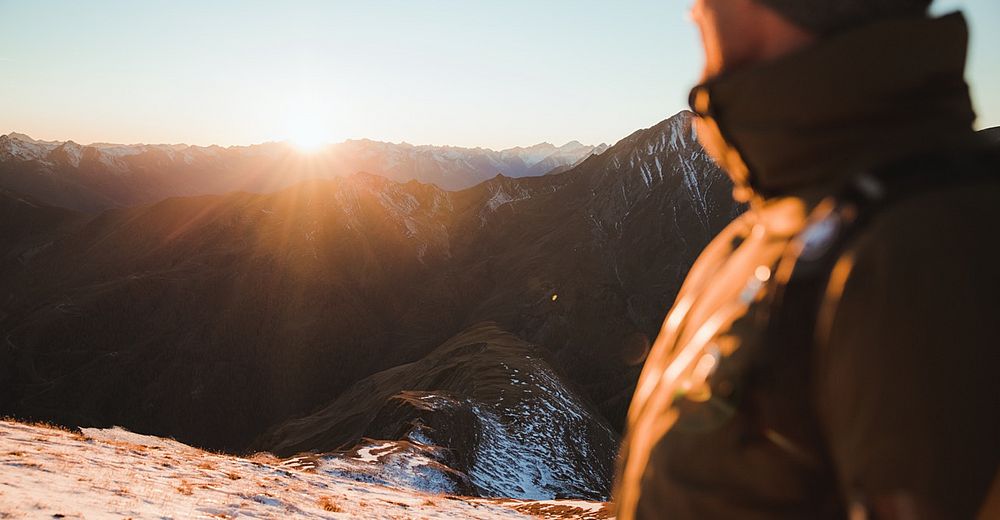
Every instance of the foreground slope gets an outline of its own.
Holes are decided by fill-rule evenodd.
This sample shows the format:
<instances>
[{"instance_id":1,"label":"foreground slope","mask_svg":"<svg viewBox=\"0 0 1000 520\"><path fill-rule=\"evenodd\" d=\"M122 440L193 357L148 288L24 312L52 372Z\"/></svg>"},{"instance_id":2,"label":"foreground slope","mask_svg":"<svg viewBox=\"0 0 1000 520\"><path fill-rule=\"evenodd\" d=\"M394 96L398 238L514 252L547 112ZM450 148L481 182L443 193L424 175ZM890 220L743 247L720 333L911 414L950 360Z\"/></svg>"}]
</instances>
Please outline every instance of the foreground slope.
<instances>
[{"instance_id":1,"label":"foreground slope","mask_svg":"<svg viewBox=\"0 0 1000 520\"><path fill-rule=\"evenodd\" d=\"M120 429L73 432L0 420L0 518L28 518L221 518L428 519L545 519L578 518L598 520L611 517L602 503L571 501L527 502L523 501L475 499L387 487L310 470L291 462L260 456L248 459L209 453L167 439L138 435ZM346 461L360 473L378 473L380 469L361 459Z\"/></svg>"}]
</instances>

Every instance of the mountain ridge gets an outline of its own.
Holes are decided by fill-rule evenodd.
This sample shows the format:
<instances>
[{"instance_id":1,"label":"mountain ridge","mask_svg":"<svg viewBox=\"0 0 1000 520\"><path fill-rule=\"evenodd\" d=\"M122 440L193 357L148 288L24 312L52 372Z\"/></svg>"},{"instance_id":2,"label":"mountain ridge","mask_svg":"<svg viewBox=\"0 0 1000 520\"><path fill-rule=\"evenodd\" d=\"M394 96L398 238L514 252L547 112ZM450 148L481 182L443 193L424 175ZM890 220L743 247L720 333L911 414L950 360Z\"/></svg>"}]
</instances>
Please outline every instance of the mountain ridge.
<instances>
[{"instance_id":1,"label":"mountain ridge","mask_svg":"<svg viewBox=\"0 0 1000 520\"><path fill-rule=\"evenodd\" d=\"M351 140L327 146L313 153L302 153L287 143L265 143L257 145L231 147L175 145L126 145L103 143L81 145L72 141L58 142L38 141L22 134L11 133L0 137L0 186L20 192L50 204L88 212L152 202L171 196L222 193L238 190L266 193L308 178L341 176L361 171L368 171L402 182L413 180L436 184L446 189L460 189L472 186L500 172L513 177L541 175L553 169L572 167L590 155L603 152L608 145L585 146L573 141L561 147L545 144L495 151L484 148L398 144L366 140Z\"/></svg>"},{"instance_id":2,"label":"mountain ridge","mask_svg":"<svg viewBox=\"0 0 1000 520\"><path fill-rule=\"evenodd\" d=\"M541 351L492 323L480 323L469 327L416 362L393 367L361 380L321 410L275 427L254 441L252 450L265 450L285 457L304 452L326 452L364 445L381 444L383 451L402 442L415 447L449 469L436 482L454 480L448 489L468 495L533 499L549 499L568 496L606 501L618 440L611 427L548 366ZM313 464L322 465L321 459L312 456Z\"/></svg>"}]
</instances>

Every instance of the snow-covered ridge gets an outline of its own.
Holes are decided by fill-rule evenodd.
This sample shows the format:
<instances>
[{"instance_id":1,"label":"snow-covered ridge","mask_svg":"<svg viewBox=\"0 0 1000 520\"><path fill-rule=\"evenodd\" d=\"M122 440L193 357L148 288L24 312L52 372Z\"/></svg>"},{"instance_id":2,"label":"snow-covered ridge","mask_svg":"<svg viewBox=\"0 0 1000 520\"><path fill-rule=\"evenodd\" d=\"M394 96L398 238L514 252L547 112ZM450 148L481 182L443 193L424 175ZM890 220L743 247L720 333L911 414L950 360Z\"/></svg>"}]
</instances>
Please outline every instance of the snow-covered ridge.
<instances>
[{"instance_id":1,"label":"snow-covered ridge","mask_svg":"<svg viewBox=\"0 0 1000 520\"><path fill-rule=\"evenodd\" d=\"M365 481L402 484L430 491L535 500L574 497L600 500L608 497L618 437L596 411L571 389L536 352L536 348L487 321L466 329L417 362L390 368L357 382L326 407L304 417L290 420L264 434L254 446L285 455L321 452L304 458L317 471L340 475L360 470L365 465L376 464L377 471L368 470ZM354 447L342 452L343 445Z\"/></svg>"},{"instance_id":2,"label":"snow-covered ridge","mask_svg":"<svg viewBox=\"0 0 1000 520\"><path fill-rule=\"evenodd\" d=\"M422 492L402 487L389 487L317 471L263 454L248 459L205 452L172 440L136 434L119 429L70 431L0 420L0 517L7 518L260 518L387 519L423 518L452 519L551 519L576 518L592 520L612 518L605 504L581 501L526 501L481 499ZM358 461L359 471L366 462Z\"/></svg>"}]
</instances>

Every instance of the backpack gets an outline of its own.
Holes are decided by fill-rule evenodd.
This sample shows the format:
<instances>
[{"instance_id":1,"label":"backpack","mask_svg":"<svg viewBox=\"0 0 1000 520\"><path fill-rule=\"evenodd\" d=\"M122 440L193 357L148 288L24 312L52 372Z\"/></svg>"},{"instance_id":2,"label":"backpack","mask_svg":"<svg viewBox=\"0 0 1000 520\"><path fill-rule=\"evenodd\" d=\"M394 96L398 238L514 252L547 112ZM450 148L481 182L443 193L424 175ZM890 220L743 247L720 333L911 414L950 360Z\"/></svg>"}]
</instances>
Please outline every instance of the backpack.
<instances>
[{"instance_id":1,"label":"backpack","mask_svg":"<svg viewBox=\"0 0 1000 520\"><path fill-rule=\"evenodd\" d=\"M828 289L834 279L838 262L849 254L859 238L879 216L898 203L921 194L975 183L1000 181L1000 150L977 150L963 153L933 154L909 158L857 175L838 193L822 201L809 216L805 227L788 245L767 288L765 312L757 318L764 331L765 348L752 371L772 379L779 378L778 388L812 388L811 363L815 351L795 347L807 344L814 347L822 341L819 320ZM806 423L788 435L780 435L775 443L793 457L829 474L830 485L836 483L832 462L827 452L818 417L810 396L801 394L787 396L783 405L792 412L788 415ZM783 425L773 425L780 434Z\"/></svg>"}]
</instances>

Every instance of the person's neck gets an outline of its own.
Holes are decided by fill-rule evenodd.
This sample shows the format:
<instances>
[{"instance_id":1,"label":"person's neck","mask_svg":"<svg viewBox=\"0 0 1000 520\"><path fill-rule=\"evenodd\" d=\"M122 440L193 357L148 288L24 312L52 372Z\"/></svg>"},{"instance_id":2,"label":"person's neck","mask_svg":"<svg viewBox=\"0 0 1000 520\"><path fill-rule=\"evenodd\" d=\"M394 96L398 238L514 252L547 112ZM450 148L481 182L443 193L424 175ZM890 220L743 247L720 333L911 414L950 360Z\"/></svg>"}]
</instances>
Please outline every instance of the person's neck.
<instances>
[{"instance_id":1,"label":"person's neck","mask_svg":"<svg viewBox=\"0 0 1000 520\"><path fill-rule=\"evenodd\" d=\"M818 40L816 35L786 20L768 9L763 9L755 17L752 23L753 31L750 38L739 47L738 52L733 52L715 59L706 59L706 67L703 73L703 82L724 74L777 60L813 45Z\"/></svg>"},{"instance_id":2,"label":"person's neck","mask_svg":"<svg viewBox=\"0 0 1000 520\"><path fill-rule=\"evenodd\" d=\"M817 35L787 21L778 14L768 11L768 13L761 17L757 49L754 58L754 63L764 63L778 59L808 47L817 41Z\"/></svg>"}]
</instances>

